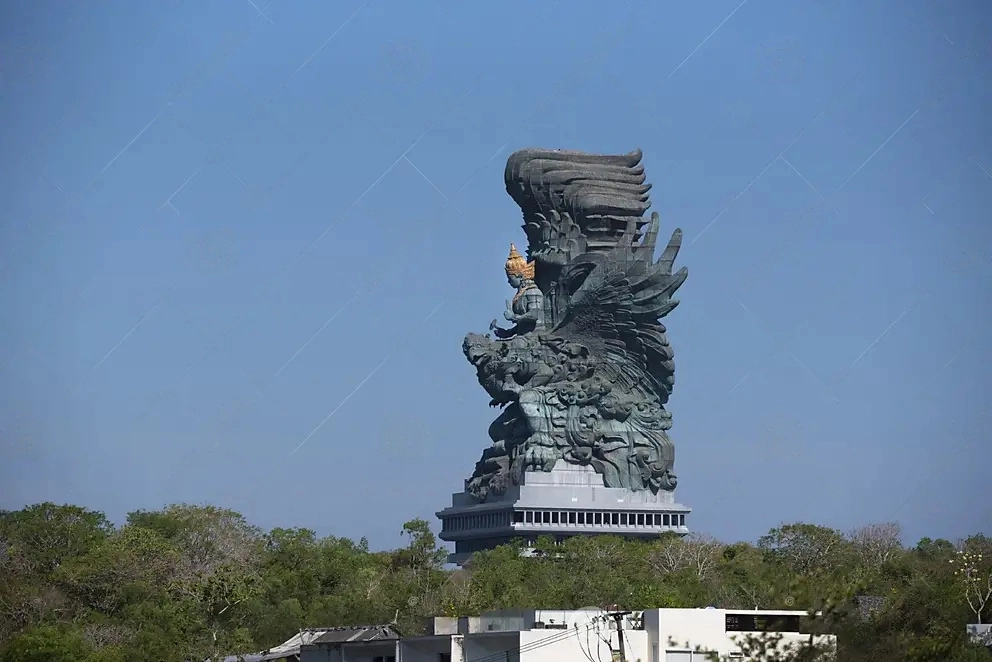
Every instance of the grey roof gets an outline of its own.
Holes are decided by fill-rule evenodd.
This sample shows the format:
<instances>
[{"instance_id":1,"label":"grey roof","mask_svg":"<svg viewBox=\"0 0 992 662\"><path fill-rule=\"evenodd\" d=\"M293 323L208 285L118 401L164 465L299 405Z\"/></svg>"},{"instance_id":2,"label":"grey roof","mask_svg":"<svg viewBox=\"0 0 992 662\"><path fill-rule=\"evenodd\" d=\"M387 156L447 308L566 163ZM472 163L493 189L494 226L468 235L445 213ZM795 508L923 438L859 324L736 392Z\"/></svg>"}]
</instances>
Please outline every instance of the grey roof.
<instances>
[{"instance_id":1,"label":"grey roof","mask_svg":"<svg viewBox=\"0 0 992 662\"><path fill-rule=\"evenodd\" d=\"M354 626L356 627L332 628L310 628L302 630L285 642L262 652L225 657L222 662L267 662L294 658L300 654L301 646L313 644L323 640L324 635L336 635L340 632L348 632L353 635L366 633L364 638L355 640L366 640L380 637L370 636L367 631L388 629L389 631L394 632L390 626ZM340 641L350 640L346 638Z\"/></svg>"},{"instance_id":2,"label":"grey roof","mask_svg":"<svg viewBox=\"0 0 992 662\"><path fill-rule=\"evenodd\" d=\"M348 626L326 629L321 636L311 643L319 644L357 642L380 640L394 640L399 638L399 633L390 625L369 625L365 626Z\"/></svg>"}]
</instances>

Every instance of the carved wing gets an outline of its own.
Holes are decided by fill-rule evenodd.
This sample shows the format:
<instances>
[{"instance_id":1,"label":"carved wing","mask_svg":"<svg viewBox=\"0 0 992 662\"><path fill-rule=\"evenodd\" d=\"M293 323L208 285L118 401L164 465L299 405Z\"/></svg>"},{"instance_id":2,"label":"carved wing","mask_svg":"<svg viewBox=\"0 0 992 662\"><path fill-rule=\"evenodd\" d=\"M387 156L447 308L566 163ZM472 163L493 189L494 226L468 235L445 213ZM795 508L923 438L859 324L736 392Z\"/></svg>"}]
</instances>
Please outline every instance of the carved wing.
<instances>
[{"instance_id":1,"label":"carved wing","mask_svg":"<svg viewBox=\"0 0 992 662\"><path fill-rule=\"evenodd\" d=\"M514 153L508 159L505 172L506 190L522 210L524 222L523 227L528 239L528 257L536 262L536 282L546 295L551 293L562 267L586 252L610 252L626 233L633 232L635 241L640 238L640 230L648 223L642 216L650 206L648 192L640 150L620 155L601 155L561 150L525 149ZM550 320L558 320L561 311L556 305L545 316Z\"/></svg>"},{"instance_id":2,"label":"carved wing","mask_svg":"<svg viewBox=\"0 0 992 662\"><path fill-rule=\"evenodd\" d=\"M576 258L563 271L557 284L567 293L568 303L563 317L552 330L552 334L584 345L603 362L605 369L631 389L646 389L657 394L662 403L666 403L674 384L674 354L667 338L665 326L659 322L679 304L673 295L686 279L689 271L684 267L673 275L672 268L681 244L681 230L676 229L660 259L654 262L653 256L659 223L658 214L652 214L650 223L642 239L635 243L635 229L629 229L611 252L590 252Z\"/></svg>"}]
</instances>

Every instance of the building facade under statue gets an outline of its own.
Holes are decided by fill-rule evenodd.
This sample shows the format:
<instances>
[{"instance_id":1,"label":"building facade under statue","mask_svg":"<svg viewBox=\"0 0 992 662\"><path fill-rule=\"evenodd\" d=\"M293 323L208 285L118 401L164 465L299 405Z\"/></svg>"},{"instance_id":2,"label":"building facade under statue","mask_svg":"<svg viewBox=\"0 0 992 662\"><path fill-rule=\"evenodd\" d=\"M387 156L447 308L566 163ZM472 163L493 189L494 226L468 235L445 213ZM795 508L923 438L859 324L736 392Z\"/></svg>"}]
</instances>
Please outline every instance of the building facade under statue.
<instances>
[{"instance_id":1,"label":"building facade under statue","mask_svg":"<svg viewBox=\"0 0 992 662\"><path fill-rule=\"evenodd\" d=\"M635 492L622 488L606 488L600 475L591 469L560 462L551 472L527 472L519 484L511 487L503 494L480 505L468 492L452 494L452 506L437 513L442 523L441 539L454 543L455 549L448 559L450 563L463 564L476 552L520 540L530 547L543 535L560 541L575 535L616 535L633 538L654 538L666 532L687 533L686 518L691 509L675 502L673 492Z\"/></svg>"}]
</instances>

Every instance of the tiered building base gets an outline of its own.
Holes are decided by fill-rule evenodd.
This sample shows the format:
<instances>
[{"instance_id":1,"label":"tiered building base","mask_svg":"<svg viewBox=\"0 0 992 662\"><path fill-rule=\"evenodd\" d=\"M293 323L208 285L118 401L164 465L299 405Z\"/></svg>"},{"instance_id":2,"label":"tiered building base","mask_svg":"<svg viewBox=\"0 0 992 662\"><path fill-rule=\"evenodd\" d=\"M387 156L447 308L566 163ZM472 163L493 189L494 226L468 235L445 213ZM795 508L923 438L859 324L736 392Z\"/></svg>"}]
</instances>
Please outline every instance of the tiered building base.
<instances>
[{"instance_id":1,"label":"tiered building base","mask_svg":"<svg viewBox=\"0 0 992 662\"><path fill-rule=\"evenodd\" d=\"M451 506L437 513L442 522L441 540L455 543L455 552L448 557L449 563L464 564L475 551L491 549L519 538L532 546L540 536L549 536L558 541L577 535L615 535L633 538L653 538L669 532L687 535L686 519L691 509L675 502L674 492L631 491L626 489L605 487L601 476L590 467L573 465L560 459L551 472L526 472L521 485L509 487L502 496L490 496L485 503L478 503L466 492L453 494Z\"/></svg>"}]
</instances>

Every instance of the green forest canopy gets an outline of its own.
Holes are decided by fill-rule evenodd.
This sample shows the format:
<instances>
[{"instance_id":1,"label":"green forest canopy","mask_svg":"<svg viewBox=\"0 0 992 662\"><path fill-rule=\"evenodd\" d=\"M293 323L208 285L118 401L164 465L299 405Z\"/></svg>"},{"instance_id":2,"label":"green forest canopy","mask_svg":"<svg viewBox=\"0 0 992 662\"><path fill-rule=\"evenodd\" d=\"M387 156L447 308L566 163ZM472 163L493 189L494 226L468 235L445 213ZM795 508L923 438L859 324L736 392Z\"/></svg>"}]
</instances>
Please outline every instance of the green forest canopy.
<instances>
[{"instance_id":1,"label":"green forest canopy","mask_svg":"<svg viewBox=\"0 0 992 662\"><path fill-rule=\"evenodd\" d=\"M498 608L575 608L614 605L628 608L693 607L824 609L838 638L838 660L992 661L992 653L968 643L965 624L992 620L992 539L977 534L957 543L926 538L906 549L896 524L871 525L848 534L814 524L794 523L772 529L756 543L725 543L703 536L669 536L647 543L610 537L572 538L559 547L542 540L538 556L524 559L513 545L477 554L468 570L446 569L445 553L423 519L404 524L402 548L373 553L365 540L318 536L311 530L294 528L257 529L236 512L212 506L174 505L158 511L132 511L122 526L114 526L103 514L77 506L43 503L15 511L0 511L0 662L47 661L202 660L215 655L253 652L282 642L304 627L394 622L407 635L420 631L427 615L471 615ZM883 597L881 608L867 617L854 605L857 594Z\"/></svg>"}]
</instances>

